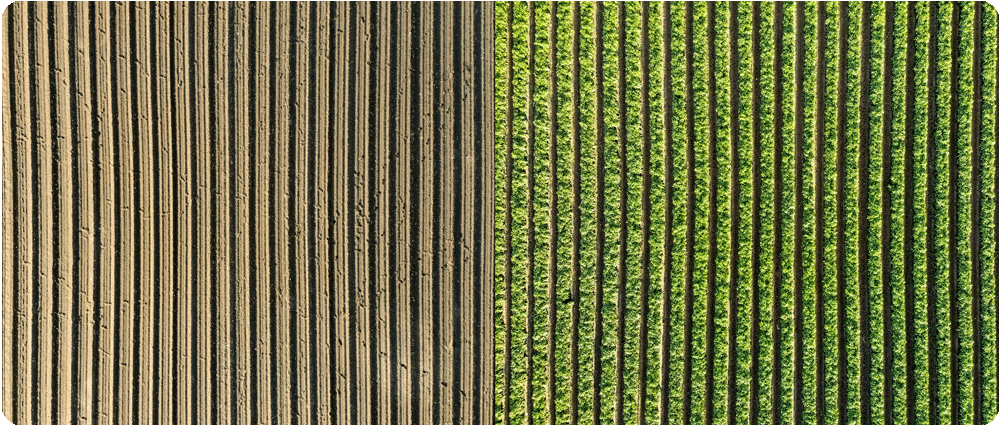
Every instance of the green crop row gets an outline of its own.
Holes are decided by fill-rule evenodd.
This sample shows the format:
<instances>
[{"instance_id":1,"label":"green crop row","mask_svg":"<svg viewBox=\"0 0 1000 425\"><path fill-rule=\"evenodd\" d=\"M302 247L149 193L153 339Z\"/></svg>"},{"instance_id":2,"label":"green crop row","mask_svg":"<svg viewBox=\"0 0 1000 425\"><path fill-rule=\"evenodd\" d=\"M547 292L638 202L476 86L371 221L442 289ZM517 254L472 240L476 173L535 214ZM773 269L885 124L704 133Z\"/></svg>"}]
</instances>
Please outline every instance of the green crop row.
<instances>
[{"instance_id":1,"label":"green crop row","mask_svg":"<svg viewBox=\"0 0 1000 425\"><path fill-rule=\"evenodd\" d=\"M730 291L735 292L737 301L737 323L729 325L736 327L737 343L736 350L737 366L736 375L738 377L736 385L737 412L749 412L749 400L752 344L750 334L752 307L752 290L749 282L756 278L753 274L752 259L754 248L752 215L754 183L753 176L754 145L751 136L753 118L751 104L753 100L752 47L752 32L751 23L752 3L737 3L737 13L736 22L729 22L730 31L735 26L737 33L736 52L729 52L730 56L735 55L737 60L737 93L739 102L736 106L737 110L737 121L732 124L731 130L739 130L729 137L735 138L737 158L733 158L733 165L736 169L739 196L736 200L739 210L733 214L732 220L739 220L735 238L737 245L737 258L731 259L736 265L737 276L730 276ZM743 420L745 414L738 417Z\"/></svg>"},{"instance_id":2,"label":"green crop row","mask_svg":"<svg viewBox=\"0 0 1000 425\"><path fill-rule=\"evenodd\" d=\"M959 54L958 63L959 93L958 124L958 141L957 216L957 226L960 237L957 238L958 297L959 319L959 337L961 341L959 353L959 376L955 377L959 380L959 399L962 406L959 410L959 421L963 423L974 423L972 410L973 400L972 357L974 353L973 348L971 283L971 256L970 237L966 236L971 234L971 185L972 133L971 122L973 102L973 78L978 78L973 69L974 18L973 3L960 4L960 17Z\"/></svg>"},{"instance_id":3,"label":"green crop row","mask_svg":"<svg viewBox=\"0 0 1000 425\"><path fill-rule=\"evenodd\" d=\"M912 262L909 266L914 286L914 311L905 313L900 320L904 323L911 322L916 334L913 338L915 345L912 349L915 364L922 366L915 369L914 393L919 394L928 394L929 371L926 366L929 360L928 353L927 314L928 302L927 285L927 259L929 254L926 240L928 213L927 206L923 196L927 191L927 156L928 89L927 84L920 84L928 80L928 51L917 47L922 45L926 46L929 42L929 6L926 2L913 5L915 26L914 31L915 43L912 47L914 56L914 91L912 100L913 122L913 167L911 171L913 192L911 196L913 204ZM917 423L928 423L929 397L918 397L915 411Z\"/></svg>"},{"instance_id":4,"label":"green crop row","mask_svg":"<svg viewBox=\"0 0 1000 425\"><path fill-rule=\"evenodd\" d=\"M667 40L671 40L670 49L670 76L672 83L667 87L672 114L667 118L671 120L671 161L673 184L671 191L670 209L673 221L666 231L672 232L670 275L671 303L669 323L671 327L669 363L670 375L667 388L670 392L667 409L669 418L683 418L683 390L684 350L683 331L685 300L685 255L686 221L685 212L687 172L686 149L686 138L685 79L685 5L678 3L666 3L670 10L671 32Z\"/></svg>"},{"instance_id":5,"label":"green crop row","mask_svg":"<svg viewBox=\"0 0 1000 425\"><path fill-rule=\"evenodd\" d=\"M935 197L934 214L936 222L933 251L937 254L934 277L934 289L937 295L936 311L937 335L936 347L938 363L936 380L938 389L937 412L940 421L944 423L951 421L950 401L951 393L950 330L949 301L948 218L948 195L951 189L948 183L949 143L949 133L950 107L941 107L950 104L950 75L952 64L950 59L951 43L951 4L941 4L938 10L940 28L938 32L937 85L937 124L934 137L936 152L936 160L932 171L936 177L936 184L933 190Z\"/></svg>"},{"instance_id":6,"label":"green crop row","mask_svg":"<svg viewBox=\"0 0 1000 425\"><path fill-rule=\"evenodd\" d=\"M844 264L837 265L842 269L845 281L844 292L846 317L845 330L847 335L857 335L860 330L860 297L858 285L859 268L858 247L861 242L859 232L860 213L858 208L859 196L860 115L861 93L860 77L855 73L848 73L837 77L844 78L847 89L846 110L837 111L844 116L846 134L843 152L843 160L845 172L844 217L844 245L837 248L844 251ZM859 379L854 377L860 376L860 345L858 339L852 337L846 341L847 367L846 376L851 377L847 390L846 399L848 407L843 419L850 423L859 419L860 403ZM857 40L861 39L861 5L852 1L848 7L847 26L847 40ZM847 43L845 55L848 69L859 69L861 60L860 43Z\"/></svg>"},{"instance_id":7,"label":"green crop row","mask_svg":"<svg viewBox=\"0 0 1000 425\"><path fill-rule=\"evenodd\" d=\"M818 91L817 108L822 105L824 114L820 129L823 140L823 156L813 160L823 160L822 167L813 168L824 177L822 184L823 196L821 201L823 221L815 220L822 226L815 236L819 238L824 250L822 260L823 275L817 278L823 286L817 305L822 305L824 314L820 317L821 323L816 324L818 330L822 328L824 338L816 354L822 353L824 362L817 361L816 367L824 371L823 381L816 384L825 387L825 410L816 412L816 419L824 418L829 423L835 423L838 419L837 399L838 395L837 380L838 369L837 354L837 291L836 270L837 252L836 248L837 234L835 225L825 225L825 223L837 223L837 162L837 76L839 6L834 3L825 3L817 6L824 8L826 17L824 32L818 35L825 42L824 59L826 68L818 70L825 80L825 91Z\"/></svg>"},{"instance_id":8,"label":"green crop row","mask_svg":"<svg viewBox=\"0 0 1000 425\"><path fill-rule=\"evenodd\" d=\"M980 173L982 179L981 220L981 282L995 282L997 263L996 228L997 158L997 74L992 72L982 72L983 100L983 117L981 135L981 169L972 171ZM982 297L981 312L983 333L982 356L984 416L999 410L997 388L997 373L998 341L996 333L992 332L998 326L995 300L998 295L994 285L986 284L982 286ZM983 53L982 70L997 70L998 28L998 15L996 9L983 5L983 14L982 49Z\"/></svg>"}]
</instances>

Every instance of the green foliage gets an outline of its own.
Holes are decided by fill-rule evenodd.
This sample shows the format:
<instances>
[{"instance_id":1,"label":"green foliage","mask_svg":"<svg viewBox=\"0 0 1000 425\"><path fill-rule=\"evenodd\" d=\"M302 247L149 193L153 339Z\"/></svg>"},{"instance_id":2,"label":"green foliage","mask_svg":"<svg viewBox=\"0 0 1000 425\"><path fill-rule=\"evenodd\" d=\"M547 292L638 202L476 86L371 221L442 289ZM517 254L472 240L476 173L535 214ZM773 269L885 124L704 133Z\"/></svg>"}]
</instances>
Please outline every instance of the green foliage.
<instances>
[{"instance_id":1,"label":"green foliage","mask_svg":"<svg viewBox=\"0 0 1000 425\"><path fill-rule=\"evenodd\" d=\"M558 3L556 39L549 40L550 4L513 3L511 121L507 123L507 3L496 4L495 258L496 417L509 408L513 424L547 420L547 338L555 337L555 414L561 423L569 416L573 306L579 303L579 418L588 424L593 414L594 360L603 368L598 385L603 422L615 417L619 255L625 254L624 421L659 421L661 397L666 397L669 422L683 418L685 361L691 364L690 418L727 420L728 330L736 328L736 422L745 423L750 406L752 282L758 282L758 422L770 424L775 406L784 424L792 421L793 376L802 373L803 422L818 422L816 369L824 369L825 422L859 422L861 297L867 295L871 336L870 398L873 420L907 421L906 355L911 351L915 360L916 423L972 421L972 337L972 176L980 176L980 280L995 280L997 15L990 7L983 8L982 73L973 71L973 4L938 4L938 38L930 39L930 3L916 3L913 97L906 93L907 5L895 5L894 26L887 26L885 4L871 5L870 91L860 92L861 3L848 3L843 17L838 3L804 3L803 56L796 57L796 3L760 3L760 33L756 47L751 34L752 3L738 3L736 21L730 22L729 4L714 4L715 26L708 26L709 4L693 3L692 28L686 28L686 4L649 4L649 90L642 88L642 4L624 3L624 76L619 76L618 4L602 4L604 26L596 28L597 4L580 3L580 94L573 94L573 3ZM996 411L996 287L983 284L982 301L984 412ZM508 247L512 260L511 404L503 406L504 268ZM649 262L643 265L643 132L649 131L650 221ZM951 376L950 268L957 272L960 346L957 376ZM572 295L574 185L580 184L580 293ZM505 241L506 126L511 126L511 247ZM796 296L802 301L802 367L798 370L793 358ZM625 162L619 160L618 78L624 78ZM649 302L647 356L639 359L640 304ZM980 134L972 128L973 80L983 83ZM952 7L960 7L958 61L951 61ZM845 370L839 368L838 309L845 309ZM759 113L753 114L753 49L759 49ZM950 246L949 193L957 190L957 237ZM549 210L555 214L555 274L549 274ZM868 294L859 293L859 251L867 254ZM555 282L556 328L548 329L548 283ZM535 7L534 70L529 69L529 7ZM688 48L692 48L692 116L686 115ZM861 105L869 104L870 138L860 140ZM951 111L950 73L958 66L958 110ZM781 51L775 51L774 7L782 7ZM883 411L883 372L891 375L892 407ZM914 312L905 311L906 276L914 279ZM913 148L906 149L907 106L913 104ZM951 382L958 381L959 417L951 418ZM528 294L535 296L533 338L528 342ZM949 124L953 115L957 120L957 156L952 159ZM848 378L845 410L838 409L840 373ZM980 169L972 169L972 138L980 137ZM604 234L598 234L597 194L603 194ZM597 246L603 236L604 274L596 275ZM639 297L644 265L649 273L649 299ZM912 211L913 239L905 239L903 216ZM754 189L759 190L759 229L753 229ZM648 97L651 125L644 129L641 105ZM819 40L825 41L825 68L817 69ZM730 56L737 58L736 86L730 87ZM579 101L580 133L573 132L574 101ZM529 73L534 71L533 113L529 115ZM843 274L845 305L839 305L837 273ZM736 322L729 322L729 295L735 293ZM619 193L621 167L627 167L627 193ZM780 372L780 392L772 400L771 378ZM646 386L645 412L639 412L638 386ZM888 31L895 41L886 61L883 40ZM603 39L603 60L595 58L595 34ZM817 27L818 8L826 8L825 33ZM534 410L525 413L529 372ZM603 329L594 351L597 312L601 312ZM915 325L914 346L907 346L906 323ZM602 128L604 163L598 163L597 139ZM754 154L759 154L759 188L754 188ZM739 94L735 122L731 120L730 96ZM534 261L529 265L529 228L534 232ZM958 162L957 181L949 181L949 162ZM867 239L859 239L861 217L869 222ZM867 151L868 174L858 172L863 151ZM906 204L905 179L912 181L912 204ZM736 26L736 52L730 50L729 29ZM637 375L641 360L648 365L645 383ZM845 177L842 193L836 181L841 161ZM885 370L883 355L891 348L892 370ZM661 363L669 369L665 387L660 386ZM550 172L549 147L556 151L555 173ZM706 393L709 366L714 374L712 394ZM555 47L557 68L549 70L549 52ZM715 289L714 309L706 299L711 284ZM687 231L694 234L689 268ZM617 239L621 224L629 231L627 241ZM883 94L883 78L891 80L893 91ZM598 94L603 94L603 116L597 116ZM802 81L796 81L796 62L803 63ZM925 45L937 44L938 56L931 57ZM619 215L620 198L626 198L626 217ZM534 350L532 371L528 371L528 347ZM866 196L867 210L859 211L859 195ZM686 321L691 320L691 339L684 339ZM581 180L572 178L578 155ZM755 270L751 261L756 249L761 260ZM534 149L529 151L529 127L533 127ZM693 213L694 228L687 228L687 212ZM597 289L603 289L603 304L596 305ZM710 173L713 162L718 172L713 187ZM931 98L935 98L936 116L929 116ZM603 72L603 86L596 86L596 72ZM847 91L840 109L839 84ZM689 299L685 286L689 275L693 284ZM710 282L709 264L715 265L715 279ZM534 186L528 187L528 170L534 174ZM815 305L826 310L817 321ZM548 192L555 181L556 203ZM836 227L843 210L843 232ZM932 60L938 72L927 75ZM839 73L842 58L849 72ZM775 324L770 312L781 309ZM954 247L958 262L948 261ZM694 43L684 43L689 29ZM558 105L548 103L552 90ZM846 18L846 35L838 30ZM860 194L862 178L869 190Z\"/></svg>"},{"instance_id":2,"label":"green foliage","mask_svg":"<svg viewBox=\"0 0 1000 425\"><path fill-rule=\"evenodd\" d=\"M752 5L748 3L739 3L736 23L731 21L730 26L735 25L738 32L737 51L728 53L738 57L738 90L739 102L737 106L739 132L735 134L738 162L735 157L731 166L737 168L739 196L737 202L740 209L738 214L733 214L732 220L739 220L736 238L738 245L738 259L731 259L737 263L737 276L730 276L731 286L730 290L736 292L738 307L737 322L729 325L737 327L737 377L737 411L742 412L749 412L750 368L752 347L750 338L752 298L751 281L756 278L752 264L752 258L754 249L752 207L754 189L752 123L753 119L751 104L753 100L752 91L753 78L752 69L752 34L751 21ZM747 414L742 414L738 417L742 420Z\"/></svg>"},{"instance_id":3,"label":"green foliage","mask_svg":"<svg viewBox=\"0 0 1000 425\"><path fill-rule=\"evenodd\" d=\"M983 116L981 134L981 168L973 172L979 172L982 179L981 217L981 259L982 263L981 276L982 282L995 282L998 255L996 243L997 231L995 227L997 210L996 186L997 160L997 74L993 72L982 72ZM983 335L983 405L984 417L1000 409L997 404L997 358L998 352L996 298L998 294L994 285L987 284L982 286L982 298L981 311ZM996 9L984 4L982 15L983 22L982 39L983 59L982 70L996 70L998 65L997 51L998 35L998 17Z\"/></svg>"},{"instance_id":4,"label":"green foliage","mask_svg":"<svg viewBox=\"0 0 1000 425\"><path fill-rule=\"evenodd\" d=\"M685 210L687 177L686 147L686 127L687 113L685 107L685 45L683 41L685 32L685 4L670 4L671 38L671 77L672 83L668 89L671 102L672 114L668 118L672 120L671 144L673 167L673 181L671 209L673 221L669 230L672 234L671 277L671 314L670 323L672 327L670 368L671 372L670 383L671 397L669 401L669 418L683 418L682 406L683 396L682 392L683 360L684 347L683 342L683 332L685 297L684 283L685 279L686 231Z\"/></svg>"},{"instance_id":5,"label":"green foliage","mask_svg":"<svg viewBox=\"0 0 1000 425\"><path fill-rule=\"evenodd\" d=\"M959 84L958 133L958 171L957 188L958 194L957 211L958 227L957 250L958 256L957 261L959 289L958 293L959 323L959 337L961 341L970 341L960 345L959 358L959 398L962 408L959 409L959 423L973 423L973 395L972 358L974 354L972 344L972 310L971 245L971 223L971 188L972 130L973 78L979 77L974 75L972 58L974 38L973 12L973 3L960 4L960 25L958 71Z\"/></svg>"},{"instance_id":6,"label":"green foliage","mask_svg":"<svg viewBox=\"0 0 1000 425\"><path fill-rule=\"evenodd\" d=\"M925 365L929 362L927 324L928 294L926 285L927 279L927 259L929 254L926 241L928 216L929 212L923 196L927 191L927 169L926 165L928 158L927 142L928 106L928 85L920 83L928 80L928 71L929 59L927 50L915 47L913 120L914 124L913 161L914 167L912 171L913 187L913 258L912 271L915 288L914 314L902 320L911 320L916 331L914 353L914 360L917 365ZM916 45L926 45L929 41L929 5L925 3L916 3L914 7L916 15ZM929 370L925 367L916 367L915 390L916 394L929 394ZM917 397L916 420L919 424L928 422L929 397Z\"/></svg>"},{"instance_id":7,"label":"green foliage","mask_svg":"<svg viewBox=\"0 0 1000 425\"><path fill-rule=\"evenodd\" d=\"M938 418L943 423L949 423L951 419L950 401L951 393L951 375L950 340L949 294L948 225L948 195L951 189L948 183L949 143L949 131L947 123L950 119L950 75L952 64L950 57L952 4L941 4L938 13L940 27L938 41L939 53L937 63L938 68L937 99L938 125L935 131L935 145L937 153L933 171L936 176L936 186L933 190L935 197L934 213L937 219L933 250L937 255L938 260L935 265L934 279L937 298L936 318L939 331L936 346L938 354Z\"/></svg>"},{"instance_id":8,"label":"green foliage","mask_svg":"<svg viewBox=\"0 0 1000 425\"><path fill-rule=\"evenodd\" d=\"M825 397L826 411L825 420L829 423L836 423L840 415L839 409L835 408L839 394L837 376L839 372L837 345L838 308L837 291L837 198L838 194L837 179L837 124L838 52L839 4L834 3L821 3L818 7L826 7L826 33L819 35L825 39L825 69L820 70L825 78L826 90L821 93L817 102L823 102L825 113L821 126L825 140L822 172L825 178L823 188L823 207L824 221L819 223L822 228L821 234L824 253L822 260L824 274L822 279L823 287L821 302L824 308L823 323L817 323L817 328L823 327L825 335L822 345L825 362L819 365L825 372Z\"/></svg>"}]
</instances>

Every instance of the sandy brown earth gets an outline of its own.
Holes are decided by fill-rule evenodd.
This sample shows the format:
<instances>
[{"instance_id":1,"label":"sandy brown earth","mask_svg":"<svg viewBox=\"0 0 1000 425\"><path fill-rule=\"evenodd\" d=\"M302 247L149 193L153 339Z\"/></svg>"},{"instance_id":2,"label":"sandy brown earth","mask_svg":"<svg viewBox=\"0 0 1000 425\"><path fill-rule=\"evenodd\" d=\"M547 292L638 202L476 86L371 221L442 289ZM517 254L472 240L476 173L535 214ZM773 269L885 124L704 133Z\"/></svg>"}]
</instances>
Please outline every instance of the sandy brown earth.
<instances>
[{"instance_id":1,"label":"sandy brown earth","mask_svg":"<svg viewBox=\"0 0 1000 425\"><path fill-rule=\"evenodd\" d=\"M16 3L3 14L3 414L15 423L219 423L487 423L492 416L493 160L493 7L485 4L337 3Z\"/></svg>"}]
</instances>

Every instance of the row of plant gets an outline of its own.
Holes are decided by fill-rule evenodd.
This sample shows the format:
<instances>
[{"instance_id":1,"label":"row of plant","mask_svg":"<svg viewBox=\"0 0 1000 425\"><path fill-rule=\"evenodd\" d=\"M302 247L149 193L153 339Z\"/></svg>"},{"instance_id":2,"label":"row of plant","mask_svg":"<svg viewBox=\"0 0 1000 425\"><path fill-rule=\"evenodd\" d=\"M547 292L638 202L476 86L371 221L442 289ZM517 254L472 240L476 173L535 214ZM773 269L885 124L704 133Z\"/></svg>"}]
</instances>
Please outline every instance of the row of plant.
<instances>
[{"instance_id":1,"label":"row of plant","mask_svg":"<svg viewBox=\"0 0 1000 425\"><path fill-rule=\"evenodd\" d=\"M980 169L972 172L979 172L982 178L981 221L981 282L993 282L997 272L997 229L995 225L997 221L997 145L997 74L992 72L982 72L982 85L983 119L980 133L982 136ZM982 370L984 386L983 401L983 412L998 412L997 375L998 340L996 333L990 331L998 327L995 300L998 295L995 286L987 284L982 286L982 300L981 311L983 335L982 352L983 365ZM982 70L996 70L998 65L997 51L998 35L998 15L995 10L984 5L982 15L983 23L982 38Z\"/></svg>"},{"instance_id":2,"label":"row of plant","mask_svg":"<svg viewBox=\"0 0 1000 425\"><path fill-rule=\"evenodd\" d=\"M914 287L912 291L914 296L913 311L904 311L899 318L893 318L905 324L910 323L915 332L913 339L915 346L905 348L912 351L915 365L921 366L915 368L914 389L915 394L929 394L928 384L929 380L928 357L929 340L926 332L928 299L927 286L927 259L929 254L926 241L928 212L925 202L928 154L927 150L928 96L928 84L922 82L928 81L928 71L929 61L928 50L918 47L929 45L929 28L930 8L928 3L917 3L912 6L916 26L913 30L915 38L913 45L906 48L914 50L913 77L914 84L912 98L903 100L912 108L912 130L913 134L912 149L912 168L909 172L912 190L911 198L913 215L912 228L912 240L908 241L913 263L903 265L905 273L910 273ZM929 397L919 397L914 410L916 423L928 423ZM905 398L899 401L905 405Z\"/></svg>"}]
</instances>

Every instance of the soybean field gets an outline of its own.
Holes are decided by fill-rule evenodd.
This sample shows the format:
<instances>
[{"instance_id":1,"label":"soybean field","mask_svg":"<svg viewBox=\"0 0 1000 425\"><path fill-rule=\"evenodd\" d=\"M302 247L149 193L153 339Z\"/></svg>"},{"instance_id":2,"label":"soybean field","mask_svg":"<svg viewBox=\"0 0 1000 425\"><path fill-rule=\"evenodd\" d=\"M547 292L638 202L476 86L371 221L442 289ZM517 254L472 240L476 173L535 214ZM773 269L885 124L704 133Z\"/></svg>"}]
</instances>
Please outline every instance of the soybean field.
<instances>
[{"instance_id":1,"label":"soybean field","mask_svg":"<svg viewBox=\"0 0 1000 425\"><path fill-rule=\"evenodd\" d=\"M502 423L821 423L984 424L998 412L997 11L983 2L849 3L845 2L545 3L495 3L495 288L494 295L495 421Z\"/></svg>"}]
</instances>

